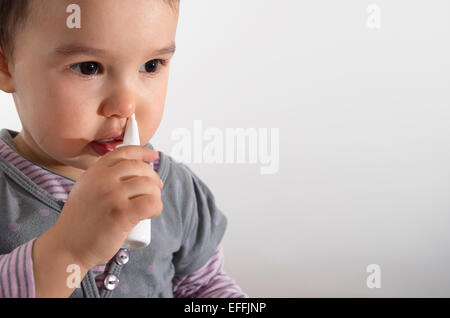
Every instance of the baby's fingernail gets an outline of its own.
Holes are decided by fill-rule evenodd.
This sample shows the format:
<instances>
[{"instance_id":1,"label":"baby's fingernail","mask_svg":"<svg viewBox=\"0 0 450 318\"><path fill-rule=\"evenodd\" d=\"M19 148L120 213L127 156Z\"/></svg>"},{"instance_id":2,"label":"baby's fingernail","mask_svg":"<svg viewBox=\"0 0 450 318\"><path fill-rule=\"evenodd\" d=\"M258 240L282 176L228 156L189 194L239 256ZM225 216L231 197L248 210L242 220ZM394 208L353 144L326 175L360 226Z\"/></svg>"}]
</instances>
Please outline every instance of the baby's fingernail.
<instances>
[{"instance_id":1,"label":"baby's fingernail","mask_svg":"<svg viewBox=\"0 0 450 318\"><path fill-rule=\"evenodd\" d=\"M160 187L162 188L164 184L163 183L161 179L160 181Z\"/></svg>"}]
</instances>

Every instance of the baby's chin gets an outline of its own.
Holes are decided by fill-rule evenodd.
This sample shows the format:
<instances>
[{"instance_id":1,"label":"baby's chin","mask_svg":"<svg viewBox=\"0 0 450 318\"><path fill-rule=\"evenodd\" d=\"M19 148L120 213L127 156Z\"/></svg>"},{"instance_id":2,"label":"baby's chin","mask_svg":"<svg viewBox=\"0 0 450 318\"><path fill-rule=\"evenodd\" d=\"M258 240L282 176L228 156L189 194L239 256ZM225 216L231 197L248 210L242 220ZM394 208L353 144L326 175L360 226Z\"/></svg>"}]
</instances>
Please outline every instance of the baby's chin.
<instances>
[{"instance_id":1,"label":"baby's chin","mask_svg":"<svg viewBox=\"0 0 450 318\"><path fill-rule=\"evenodd\" d=\"M77 179L73 176L78 176L85 172L88 169L94 165L94 164L102 157L94 153L90 154L84 154L76 158L67 158L60 160L61 165L57 167L50 167L51 170L58 170L57 172L73 179Z\"/></svg>"},{"instance_id":2,"label":"baby's chin","mask_svg":"<svg viewBox=\"0 0 450 318\"><path fill-rule=\"evenodd\" d=\"M49 169L72 179L77 180L84 172L97 163L98 160L102 158L105 154L114 150L113 148L105 150L106 149L99 149L91 144L86 145L86 147L80 151L82 152L77 156L73 156L73 154L64 154L60 153L56 156L50 156L54 158L54 163L45 166Z\"/></svg>"}]
</instances>

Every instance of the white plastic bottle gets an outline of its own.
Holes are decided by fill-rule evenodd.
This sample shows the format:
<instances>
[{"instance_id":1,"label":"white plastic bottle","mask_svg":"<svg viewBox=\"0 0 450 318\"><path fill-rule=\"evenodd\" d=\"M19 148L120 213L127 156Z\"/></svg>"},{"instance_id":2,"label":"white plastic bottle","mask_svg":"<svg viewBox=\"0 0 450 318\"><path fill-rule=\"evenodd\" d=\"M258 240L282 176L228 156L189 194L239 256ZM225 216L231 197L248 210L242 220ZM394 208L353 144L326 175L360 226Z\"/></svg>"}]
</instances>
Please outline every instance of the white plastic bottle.
<instances>
[{"instance_id":1,"label":"white plastic bottle","mask_svg":"<svg viewBox=\"0 0 450 318\"><path fill-rule=\"evenodd\" d=\"M125 248L140 248L149 245L151 238L151 219L146 219L139 222L129 233L127 238L124 243L122 247ZM123 144L117 146L115 149L125 146L130 145L140 145L140 140L138 126L135 117L134 112L128 120L124 136ZM149 162L153 166L153 162Z\"/></svg>"}]
</instances>

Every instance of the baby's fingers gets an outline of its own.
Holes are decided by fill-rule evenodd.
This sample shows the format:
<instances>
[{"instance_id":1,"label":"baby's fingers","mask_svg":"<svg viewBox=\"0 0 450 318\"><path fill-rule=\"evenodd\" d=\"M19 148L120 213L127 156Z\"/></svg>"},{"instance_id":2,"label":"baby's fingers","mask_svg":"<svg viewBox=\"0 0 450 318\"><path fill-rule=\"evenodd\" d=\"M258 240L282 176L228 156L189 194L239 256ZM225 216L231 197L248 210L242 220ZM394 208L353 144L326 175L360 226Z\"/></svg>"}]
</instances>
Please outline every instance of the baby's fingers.
<instances>
[{"instance_id":1,"label":"baby's fingers","mask_svg":"<svg viewBox=\"0 0 450 318\"><path fill-rule=\"evenodd\" d=\"M134 222L137 223L145 219L151 219L160 215L163 209L163 205L162 201L160 197L156 195L141 195L134 198L130 201L133 207L132 210L134 214Z\"/></svg>"},{"instance_id":2,"label":"baby's fingers","mask_svg":"<svg viewBox=\"0 0 450 318\"><path fill-rule=\"evenodd\" d=\"M154 179L153 177L147 176L135 176L135 177L122 181L122 188L129 200L133 200L137 196L149 194L150 195L155 195L159 197L161 196L161 185L160 180L158 176L155 176L159 179Z\"/></svg>"},{"instance_id":3,"label":"baby's fingers","mask_svg":"<svg viewBox=\"0 0 450 318\"><path fill-rule=\"evenodd\" d=\"M142 160L148 162L152 162L159 158L159 153L156 151L144 146L125 146L105 154L101 159L104 165L111 167L123 160L127 159L136 160Z\"/></svg>"}]
</instances>

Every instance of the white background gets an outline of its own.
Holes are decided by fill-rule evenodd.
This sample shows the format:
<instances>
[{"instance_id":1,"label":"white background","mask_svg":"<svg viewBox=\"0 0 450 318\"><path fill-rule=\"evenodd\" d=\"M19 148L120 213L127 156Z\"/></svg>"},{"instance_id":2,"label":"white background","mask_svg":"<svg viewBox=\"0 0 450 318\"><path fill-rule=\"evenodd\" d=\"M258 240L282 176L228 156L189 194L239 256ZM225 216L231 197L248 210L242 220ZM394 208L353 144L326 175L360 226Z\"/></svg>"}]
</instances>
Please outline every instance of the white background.
<instances>
[{"instance_id":1,"label":"white background","mask_svg":"<svg viewBox=\"0 0 450 318\"><path fill-rule=\"evenodd\" d=\"M177 40L177 50L172 63L165 114L159 130L151 141L157 149L170 154L175 142L170 136L177 127L193 130L193 120L201 120L205 128L279 128L280 171L271 175L261 175L260 164L226 164L186 163L203 179L213 192L218 206L227 216L229 224L223 243L225 250L225 270L250 297L413 297L450 296L449 216L450 170L450 0L333 1L261 0L182 0ZM0 127L20 130L21 126L11 95L0 93L1 112ZM368 264L378 264L381 268L381 289L369 289L366 285ZM381 9L381 29L367 28L367 6L375 2Z\"/></svg>"}]
</instances>

